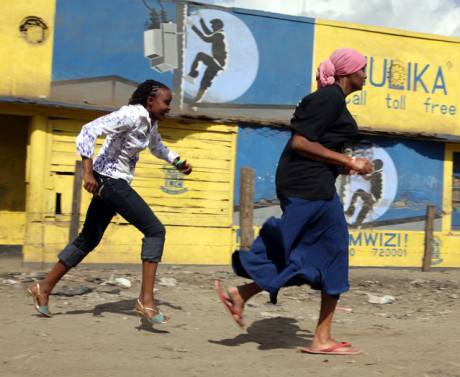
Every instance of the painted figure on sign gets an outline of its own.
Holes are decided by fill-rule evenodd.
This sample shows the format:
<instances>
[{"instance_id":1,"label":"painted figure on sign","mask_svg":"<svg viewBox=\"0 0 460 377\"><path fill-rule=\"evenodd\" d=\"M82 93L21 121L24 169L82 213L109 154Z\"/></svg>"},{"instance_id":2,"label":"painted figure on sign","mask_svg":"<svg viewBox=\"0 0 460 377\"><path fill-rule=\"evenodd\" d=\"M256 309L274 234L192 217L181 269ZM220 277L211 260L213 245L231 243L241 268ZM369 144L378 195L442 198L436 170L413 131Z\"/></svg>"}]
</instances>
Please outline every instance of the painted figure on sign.
<instances>
[{"instance_id":1,"label":"painted figure on sign","mask_svg":"<svg viewBox=\"0 0 460 377\"><path fill-rule=\"evenodd\" d=\"M190 71L186 79L193 83L199 74L198 68L200 63L204 64L206 68L201 80L198 92L195 98L195 102L201 102L207 91L211 86L214 79L219 73L225 69L227 60L226 40L224 30L224 24L222 20L218 18L214 18L210 22L212 29L209 29L202 17L200 15L200 25L203 31L200 30L197 26L193 25L192 30L205 42L211 44L212 56L209 55L203 52L199 52L192 63Z\"/></svg>"},{"instance_id":2,"label":"painted figure on sign","mask_svg":"<svg viewBox=\"0 0 460 377\"><path fill-rule=\"evenodd\" d=\"M355 214L358 199L362 200L362 206L354 223L355 226L361 226L367 216L373 209L375 205L383 196L383 162L380 158L373 161L373 166L374 170L369 174L360 177L370 183L369 192L359 188L354 192L348 208L345 212L345 214L351 221L351 217Z\"/></svg>"}]
</instances>

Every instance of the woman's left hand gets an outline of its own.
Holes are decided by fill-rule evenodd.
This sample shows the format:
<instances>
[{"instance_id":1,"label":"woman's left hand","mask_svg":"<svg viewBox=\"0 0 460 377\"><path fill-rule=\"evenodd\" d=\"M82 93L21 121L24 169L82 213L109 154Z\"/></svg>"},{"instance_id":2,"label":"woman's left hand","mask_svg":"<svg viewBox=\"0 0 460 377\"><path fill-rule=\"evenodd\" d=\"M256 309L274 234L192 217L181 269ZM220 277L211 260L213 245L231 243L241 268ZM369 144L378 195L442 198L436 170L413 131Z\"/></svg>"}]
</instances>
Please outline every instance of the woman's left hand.
<instances>
[{"instance_id":1,"label":"woman's left hand","mask_svg":"<svg viewBox=\"0 0 460 377\"><path fill-rule=\"evenodd\" d=\"M350 172L355 172L360 175L365 175L371 173L373 169L371 162L366 158L358 157L351 157L351 162L349 166Z\"/></svg>"},{"instance_id":2,"label":"woman's left hand","mask_svg":"<svg viewBox=\"0 0 460 377\"><path fill-rule=\"evenodd\" d=\"M179 170L183 173L183 174L188 175L192 172L192 167L185 159L184 162Z\"/></svg>"},{"instance_id":3,"label":"woman's left hand","mask_svg":"<svg viewBox=\"0 0 460 377\"><path fill-rule=\"evenodd\" d=\"M192 167L186 160L182 161L181 162L179 158L177 158L173 163L177 170L181 171L183 174L188 175L192 172Z\"/></svg>"},{"instance_id":4,"label":"woman's left hand","mask_svg":"<svg viewBox=\"0 0 460 377\"><path fill-rule=\"evenodd\" d=\"M342 170L341 174L344 175L358 175L359 173L355 170L352 169L348 167L344 167Z\"/></svg>"}]
</instances>

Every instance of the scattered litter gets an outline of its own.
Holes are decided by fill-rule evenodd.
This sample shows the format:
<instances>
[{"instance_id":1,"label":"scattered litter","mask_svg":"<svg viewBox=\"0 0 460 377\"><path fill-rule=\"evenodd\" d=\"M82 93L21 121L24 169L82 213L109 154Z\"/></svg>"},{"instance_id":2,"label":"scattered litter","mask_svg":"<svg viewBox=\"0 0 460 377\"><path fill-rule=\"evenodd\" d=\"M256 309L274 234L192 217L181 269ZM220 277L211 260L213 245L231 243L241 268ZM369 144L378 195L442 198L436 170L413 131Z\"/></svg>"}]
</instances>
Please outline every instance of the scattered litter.
<instances>
[{"instance_id":1,"label":"scattered litter","mask_svg":"<svg viewBox=\"0 0 460 377\"><path fill-rule=\"evenodd\" d=\"M108 280L105 281L100 284L102 285L116 285L115 279L115 275L113 274L111 274Z\"/></svg>"},{"instance_id":2,"label":"scattered litter","mask_svg":"<svg viewBox=\"0 0 460 377\"><path fill-rule=\"evenodd\" d=\"M131 288L132 284L130 280L126 278L123 277L119 277L114 280L116 285L123 288Z\"/></svg>"},{"instance_id":3,"label":"scattered litter","mask_svg":"<svg viewBox=\"0 0 460 377\"><path fill-rule=\"evenodd\" d=\"M367 295L368 293L368 292L356 289L353 289L352 292L358 295Z\"/></svg>"},{"instance_id":4,"label":"scattered litter","mask_svg":"<svg viewBox=\"0 0 460 377\"><path fill-rule=\"evenodd\" d=\"M414 286L419 287L424 286L422 285L426 283L429 281L422 279L416 279L410 282L410 284Z\"/></svg>"},{"instance_id":5,"label":"scattered litter","mask_svg":"<svg viewBox=\"0 0 460 377\"><path fill-rule=\"evenodd\" d=\"M269 318L276 318L280 317L280 314L267 312L260 312L260 314L262 317Z\"/></svg>"},{"instance_id":6,"label":"scattered litter","mask_svg":"<svg viewBox=\"0 0 460 377\"><path fill-rule=\"evenodd\" d=\"M348 313L350 313L354 310L352 308L346 307L337 306L336 309L336 311Z\"/></svg>"},{"instance_id":7,"label":"scattered litter","mask_svg":"<svg viewBox=\"0 0 460 377\"><path fill-rule=\"evenodd\" d=\"M160 280L159 285L167 287L175 287L177 284L177 280L173 278L169 278L164 277L160 278Z\"/></svg>"},{"instance_id":8,"label":"scattered litter","mask_svg":"<svg viewBox=\"0 0 460 377\"><path fill-rule=\"evenodd\" d=\"M53 291L52 295L63 296L68 297L87 294L87 293L92 292L92 288L85 286L82 285L78 287L70 287L64 286L59 288L54 291Z\"/></svg>"},{"instance_id":9,"label":"scattered litter","mask_svg":"<svg viewBox=\"0 0 460 377\"><path fill-rule=\"evenodd\" d=\"M101 286L108 285L115 285L124 288L131 288L132 284L132 282L128 279L124 277L119 277L117 278L116 279L114 274L111 274L110 278L108 280L101 283L100 284Z\"/></svg>"},{"instance_id":10,"label":"scattered litter","mask_svg":"<svg viewBox=\"0 0 460 377\"><path fill-rule=\"evenodd\" d=\"M41 280L41 278L42 280L45 276L46 278L47 272L41 271L37 271L39 272L33 272L28 275L32 278Z\"/></svg>"},{"instance_id":11,"label":"scattered litter","mask_svg":"<svg viewBox=\"0 0 460 377\"><path fill-rule=\"evenodd\" d=\"M0 282L0 284L5 285L15 285L19 283L19 281L11 279L1 279Z\"/></svg>"},{"instance_id":12,"label":"scattered litter","mask_svg":"<svg viewBox=\"0 0 460 377\"><path fill-rule=\"evenodd\" d=\"M89 277L85 279L87 282L96 283L94 284L99 284L104 283L104 279L103 279L99 277Z\"/></svg>"},{"instance_id":13,"label":"scattered litter","mask_svg":"<svg viewBox=\"0 0 460 377\"><path fill-rule=\"evenodd\" d=\"M109 294L118 294L120 293L120 289L116 287L102 286L104 287L98 287L97 290L99 292Z\"/></svg>"},{"instance_id":14,"label":"scattered litter","mask_svg":"<svg viewBox=\"0 0 460 377\"><path fill-rule=\"evenodd\" d=\"M289 296L285 295L284 297L286 298L297 302L299 303L302 301L297 297Z\"/></svg>"},{"instance_id":15,"label":"scattered litter","mask_svg":"<svg viewBox=\"0 0 460 377\"><path fill-rule=\"evenodd\" d=\"M379 296L373 295L368 293L368 302L374 304L390 304L394 302L396 300L394 296L389 295Z\"/></svg>"}]
</instances>

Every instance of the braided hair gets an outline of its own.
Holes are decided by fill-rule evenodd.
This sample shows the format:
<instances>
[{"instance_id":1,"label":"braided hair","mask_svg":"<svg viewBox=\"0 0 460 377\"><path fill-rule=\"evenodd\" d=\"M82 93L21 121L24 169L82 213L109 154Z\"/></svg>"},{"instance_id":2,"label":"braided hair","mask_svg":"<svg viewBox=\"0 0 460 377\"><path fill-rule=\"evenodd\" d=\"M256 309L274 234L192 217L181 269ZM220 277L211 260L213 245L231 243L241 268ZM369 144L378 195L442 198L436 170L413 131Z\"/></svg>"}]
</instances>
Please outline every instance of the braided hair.
<instances>
[{"instance_id":1,"label":"braided hair","mask_svg":"<svg viewBox=\"0 0 460 377\"><path fill-rule=\"evenodd\" d=\"M160 89L165 89L170 90L168 86L165 85L160 82L153 80L146 80L138 86L131 96L129 100L129 104L132 105L140 104L146 106L148 96L149 97L155 97Z\"/></svg>"}]
</instances>

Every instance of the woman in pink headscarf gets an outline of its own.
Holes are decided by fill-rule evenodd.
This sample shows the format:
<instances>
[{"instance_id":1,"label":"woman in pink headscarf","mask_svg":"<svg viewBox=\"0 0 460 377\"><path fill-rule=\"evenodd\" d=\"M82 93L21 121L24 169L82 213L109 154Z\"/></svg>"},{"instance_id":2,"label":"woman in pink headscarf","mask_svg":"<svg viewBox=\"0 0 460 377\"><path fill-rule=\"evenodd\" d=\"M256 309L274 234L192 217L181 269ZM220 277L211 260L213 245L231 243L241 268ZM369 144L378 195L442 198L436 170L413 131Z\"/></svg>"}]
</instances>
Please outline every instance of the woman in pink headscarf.
<instances>
[{"instance_id":1,"label":"woman in pink headscarf","mask_svg":"<svg viewBox=\"0 0 460 377\"><path fill-rule=\"evenodd\" d=\"M233 268L237 275L252 279L252 283L230 288L224 293L219 281L216 282L216 291L235 322L243 328L243 307L252 296L263 290L269 292L272 303L276 303L279 289L286 286L308 284L314 289L321 290L321 305L319 318L312 344L302 351L317 354L356 354L360 351L351 347L351 343L335 341L331 335L332 319L340 294L348 290L348 232L342 206L335 190L335 180L339 173L369 174L372 170L370 162L363 158L352 158L342 153L345 143L353 141L358 132L357 125L347 108L345 98L351 93L362 89L366 78L366 58L354 49L345 48L334 51L330 58L319 65L317 74L318 90L308 95L298 104L291 121L292 135L280 157L276 177L277 193L283 213L280 219L270 218L263 226L259 235L249 251L236 251L233 256Z\"/></svg>"}]
</instances>

